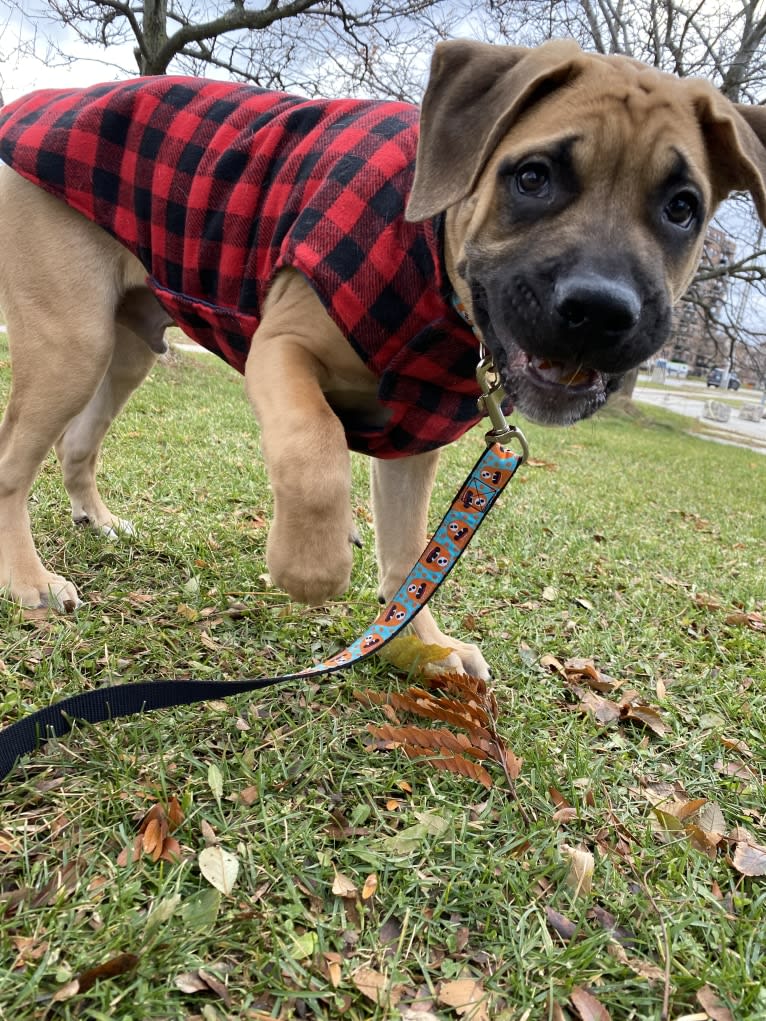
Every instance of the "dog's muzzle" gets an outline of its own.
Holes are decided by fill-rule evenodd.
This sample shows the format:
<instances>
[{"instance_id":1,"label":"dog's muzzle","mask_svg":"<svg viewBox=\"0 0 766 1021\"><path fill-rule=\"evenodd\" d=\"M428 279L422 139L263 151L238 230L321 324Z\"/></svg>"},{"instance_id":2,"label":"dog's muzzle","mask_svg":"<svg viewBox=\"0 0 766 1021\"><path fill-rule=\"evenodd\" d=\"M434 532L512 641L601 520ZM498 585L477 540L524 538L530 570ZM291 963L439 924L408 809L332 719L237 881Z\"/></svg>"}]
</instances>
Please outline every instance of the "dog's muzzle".
<instances>
[{"instance_id":1,"label":"dog's muzzle","mask_svg":"<svg viewBox=\"0 0 766 1021\"><path fill-rule=\"evenodd\" d=\"M656 288L637 283L627 274L600 272L575 266L572 272L544 266L533 272L500 272L496 269L471 277L473 308L479 328L499 370L506 391L519 411L532 420L547 424L569 424L594 413L604 404L609 393L619 388L622 375L656 351L669 336L670 308L664 294Z\"/></svg>"}]
</instances>

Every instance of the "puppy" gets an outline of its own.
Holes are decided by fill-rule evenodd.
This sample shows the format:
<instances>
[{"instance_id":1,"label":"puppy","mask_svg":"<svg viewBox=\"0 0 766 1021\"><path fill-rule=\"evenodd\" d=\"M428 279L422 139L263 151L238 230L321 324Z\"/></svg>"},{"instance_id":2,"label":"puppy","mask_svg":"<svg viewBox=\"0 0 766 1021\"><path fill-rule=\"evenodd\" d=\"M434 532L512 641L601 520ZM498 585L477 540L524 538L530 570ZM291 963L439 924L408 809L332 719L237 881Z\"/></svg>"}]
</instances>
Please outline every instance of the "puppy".
<instances>
[{"instance_id":1,"label":"puppy","mask_svg":"<svg viewBox=\"0 0 766 1021\"><path fill-rule=\"evenodd\" d=\"M570 40L530 49L454 41L437 47L421 111L401 102L313 101L238 85L180 78L151 78L72 91L36 93L4 109L0 123L0 284L14 366L12 392L0 431L0 589L24 605L71 609L79 602L74 585L42 565L31 537L26 498L47 450L55 445L75 519L111 535L131 527L106 508L95 483L99 447L112 421L165 347L163 331L171 321L242 372L259 427L275 503L266 559L274 581L296 599L317 604L346 590L352 565L349 448L372 455L372 493L381 596L388 600L421 552L439 449L477 421L475 370L481 341L493 358L509 401L532 421L567 425L596 412L629 369L651 356L668 339L672 308L694 275L707 223L719 202L733 190L750 190L762 220L766 215L766 109L732 105L703 81L679 80L626 58L586 55ZM486 677L489 668L477 647L443 635L426 608L413 625L422 640L451 648L449 666ZM469 326L454 306L468 309Z\"/></svg>"}]
</instances>

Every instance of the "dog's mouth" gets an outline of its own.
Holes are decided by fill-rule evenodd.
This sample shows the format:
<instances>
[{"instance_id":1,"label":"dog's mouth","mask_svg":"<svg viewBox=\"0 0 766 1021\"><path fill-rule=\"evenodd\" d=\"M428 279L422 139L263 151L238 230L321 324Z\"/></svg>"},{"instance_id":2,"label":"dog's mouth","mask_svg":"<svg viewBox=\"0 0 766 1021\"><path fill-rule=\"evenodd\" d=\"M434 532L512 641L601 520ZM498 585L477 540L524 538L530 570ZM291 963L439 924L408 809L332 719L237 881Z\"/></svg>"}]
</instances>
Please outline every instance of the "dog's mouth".
<instances>
[{"instance_id":1,"label":"dog's mouth","mask_svg":"<svg viewBox=\"0 0 766 1021\"><path fill-rule=\"evenodd\" d=\"M583 391L596 388L603 380L602 374L593 369L587 368L580 364L563 362L545 358L539 358L527 355L526 371L536 384L545 387Z\"/></svg>"},{"instance_id":2,"label":"dog's mouth","mask_svg":"<svg viewBox=\"0 0 766 1021\"><path fill-rule=\"evenodd\" d=\"M558 360L528 353L514 344L511 353L496 359L503 385L517 410L530 420L544 424L570 424L591 415L605 403L608 393L613 387L607 374L579 362Z\"/></svg>"}]
</instances>

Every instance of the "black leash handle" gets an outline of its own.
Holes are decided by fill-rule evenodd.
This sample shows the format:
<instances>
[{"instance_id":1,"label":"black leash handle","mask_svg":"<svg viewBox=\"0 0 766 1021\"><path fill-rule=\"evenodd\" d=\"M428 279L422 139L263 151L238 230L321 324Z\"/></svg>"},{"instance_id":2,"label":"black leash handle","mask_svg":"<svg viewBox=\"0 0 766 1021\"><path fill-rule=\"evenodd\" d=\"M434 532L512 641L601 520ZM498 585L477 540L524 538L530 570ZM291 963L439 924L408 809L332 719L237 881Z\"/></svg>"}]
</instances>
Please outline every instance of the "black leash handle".
<instances>
[{"instance_id":1,"label":"black leash handle","mask_svg":"<svg viewBox=\"0 0 766 1021\"><path fill-rule=\"evenodd\" d=\"M6 777L20 758L34 751L50 736L61 737L70 732L74 719L95 724L125 716L235 695L310 676L331 674L376 653L414 619L452 569L496 500L522 462L522 458L496 443L482 453L417 562L393 598L366 631L346 649L324 661L301 671L278 676L230 681L202 681L191 679L155 680L116 685L88 691L63 699L0 730L0 780Z\"/></svg>"}]
</instances>

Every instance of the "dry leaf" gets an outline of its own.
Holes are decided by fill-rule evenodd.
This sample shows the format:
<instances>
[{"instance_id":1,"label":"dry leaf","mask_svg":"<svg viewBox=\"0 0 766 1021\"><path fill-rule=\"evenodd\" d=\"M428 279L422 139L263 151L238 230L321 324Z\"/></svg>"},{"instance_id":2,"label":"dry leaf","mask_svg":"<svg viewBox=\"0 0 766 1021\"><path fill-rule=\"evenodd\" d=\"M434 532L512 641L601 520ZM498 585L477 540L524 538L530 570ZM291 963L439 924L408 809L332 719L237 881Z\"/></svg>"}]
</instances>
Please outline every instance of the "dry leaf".
<instances>
[{"instance_id":1,"label":"dry leaf","mask_svg":"<svg viewBox=\"0 0 766 1021\"><path fill-rule=\"evenodd\" d=\"M86 992L98 981L116 977L134 971L139 961L137 954L123 953L109 959L101 964L83 971L74 980L77 985L77 989L81 994Z\"/></svg>"},{"instance_id":2,"label":"dry leaf","mask_svg":"<svg viewBox=\"0 0 766 1021\"><path fill-rule=\"evenodd\" d=\"M705 985L697 991L696 996L697 1000L704 1009L708 1017L713 1021L735 1021L734 1015L721 1001L716 991L709 986Z\"/></svg>"},{"instance_id":3,"label":"dry leaf","mask_svg":"<svg viewBox=\"0 0 766 1021\"><path fill-rule=\"evenodd\" d=\"M433 644L426 644L414 635L399 635L393 639L380 651L379 656L405 674L419 673L429 666L442 663L451 653L450 649Z\"/></svg>"},{"instance_id":4,"label":"dry leaf","mask_svg":"<svg viewBox=\"0 0 766 1021\"><path fill-rule=\"evenodd\" d=\"M430 756L428 750L407 746L403 749L409 757L414 758L428 756L428 763L436 768L441 769L464 776L481 784L487 789L492 788L492 778L486 769L478 763L469 760L460 755L442 756Z\"/></svg>"},{"instance_id":5,"label":"dry leaf","mask_svg":"<svg viewBox=\"0 0 766 1021\"><path fill-rule=\"evenodd\" d=\"M185 973L181 973L176 976L174 981L177 988L181 991L187 994L193 994L199 992L204 992L208 990L208 986L199 976L199 972L189 972Z\"/></svg>"},{"instance_id":6,"label":"dry leaf","mask_svg":"<svg viewBox=\"0 0 766 1021\"><path fill-rule=\"evenodd\" d=\"M356 897L357 893L356 887L352 880L343 874L336 872L332 888L332 893L337 896L346 897Z\"/></svg>"},{"instance_id":7,"label":"dry leaf","mask_svg":"<svg viewBox=\"0 0 766 1021\"><path fill-rule=\"evenodd\" d=\"M158 818L153 818L149 822L143 832L143 850L153 858L154 862L158 860L161 853L165 835L167 834L167 828L162 826L162 822Z\"/></svg>"},{"instance_id":8,"label":"dry leaf","mask_svg":"<svg viewBox=\"0 0 766 1021\"><path fill-rule=\"evenodd\" d=\"M504 757L505 761L505 769L508 776L511 780L515 780L519 778L524 760L514 754L511 750L506 748Z\"/></svg>"},{"instance_id":9,"label":"dry leaf","mask_svg":"<svg viewBox=\"0 0 766 1021\"><path fill-rule=\"evenodd\" d=\"M566 879L566 885L575 898L589 895L591 891L594 868L594 859L592 853L583 848L574 848L562 845L562 853L569 858L570 864Z\"/></svg>"},{"instance_id":10,"label":"dry leaf","mask_svg":"<svg viewBox=\"0 0 766 1021\"><path fill-rule=\"evenodd\" d=\"M604 1006L591 993L579 986L574 986L570 994L570 1001L577 1011L582 1021L611 1021L610 1015Z\"/></svg>"},{"instance_id":11,"label":"dry leaf","mask_svg":"<svg viewBox=\"0 0 766 1021\"><path fill-rule=\"evenodd\" d=\"M236 856L216 845L206 847L198 854L198 862L200 870L203 875L212 886L224 895L230 895L236 882L239 869L239 863Z\"/></svg>"},{"instance_id":12,"label":"dry leaf","mask_svg":"<svg viewBox=\"0 0 766 1021\"><path fill-rule=\"evenodd\" d=\"M551 928L559 935L564 942L569 942L575 935L579 929L578 925L556 910L546 905L545 909L546 919Z\"/></svg>"},{"instance_id":13,"label":"dry leaf","mask_svg":"<svg viewBox=\"0 0 766 1021\"><path fill-rule=\"evenodd\" d=\"M610 677L599 670L592 659L584 658L568 658L564 664L564 674L569 682L578 685L584 685L600 692L608 692L616 689L622 683Z\"/></svg>"},{"instance_id":14,"label":"dry leaf","mask_svg":"<svg viewBox=\"0 0 766 1021\"><path fill-rule=\"evenodd\" d=\"M542 667L553 670L557 672L566 678L566 671L563 665L559 659L551 654L547 654L542 656L539 662Z\"/></svg>"},{"instance_id":15,"label":"dry leaf","mask_svg":"<svg viewBox=\"0 0 766 1021\"><path fill-rule=\"evenodd\" d=\"M740 840L737 844L732 860L734 868L742 874L748 876L761 876L766 875L766 847L747 840Z\"/></svg>"},{"instance_id":16,"label":"dry leaf","mask_svg":"<svg viewBox=\"0 0 766 1021\"><path fill-rule=\"evenodd\" d=\"M340 954L336 952L329 952L323 952L322 956L325 962L329 980L333 988L337 988L340 983L342 975L342 958Z\"/></svg>"},{"instance_id":17,"label":"dry leaf","mask_svg":"<svg viewBox=\"0 0 766 1021\"><path fill-rule=\"evenodd\" d=\"M668 731L668 727L662 720L659 710L651 706L639 704L622 703L620 707L620 719L638 723L647 727L660 737L664 736Z\"/></svg>"},{"instance_id":18,"label":"dry leaf","mask_svg":"<svg viewBox=\"0 0 766 1021\"><path fill-rule=\"evenodd\" d=\"M717 836L719 840L727 830L725 819L719 806L714 802L707 802L702 808L697 816L696 825L709 836Z\"/></svg>"},{"instance_id":19,"label":"dry leaf","mask_svg":"<svg viewBox=\"0 0 766 1021\"><path fill-rule=\"evenodd\" d=\"M389 979L383 974L370 968L363 967L358 969L352 976L353 983L362 994L375 1003L385 1007L390 1006L395 1006L401 996L401 987L390 986Z\"/></svg>"},{"instance_id":20,"label":"dry leaf","mask_svg":"<svg viewBox=\"0 0 766 1021\"><path fill-rule=\"evenodd\" d=\"M722 744L726 747L739 753L749 758L753 758L753 753L745 741L741 740L731 739L722 736L720 739Z\"/></svg>"},{"instance_id":21,"label":"dry leaf","mask_svg":"<svg viewBox=\"0 0 766 1021\"><path fill-rule=\"evenodd\" d=\"M52 1003L65 1002L78 994L80 989L79 983L76 979L70 981L56 990L51 997Z\"/></svg>"},{"instance_id":22,"label":"dry leaf","mask_svg":"<svg viewBox=\"0 0 766 1021\"><path fill-rule=\"evenodd\" d=\"M759 612L753 612L747 613L742 611L739 611L728 614L724 619L726 624L733 625L744 626L758 632L766 632L766 620Z\"/></svg>"},{"instance_id":23,"label":"dry leaf","mask_svg":"<svg viewBox=\"0 0 766 1021\"><path fill-rule=\"evenodd\" d=\"M212 825L204 819L202 819L200 825L200 831L204 841L207 846L214 846L220 843L219 839Z\"/></svg>"},{"instance_id":24,"label":"dry leaf","mask_svg":"<svg viewBox=\"0 0 766 1021\"><path fill-rule=\"evenodd\" d=\"M664 980L664 970L655 964L650 962L646 962L638 958L629 956L624 947L618 941L612 941L607 945L607 950L610 955L624 965L628 967L641 977L646 978L649 982Z\"/></svg>"},{"instance_id":25,"label":"dry leaf","mask_svg":"<svg viewBox=\"0 0 766 1021\"><path fill-rule=\"evenodd\" d=\"M487 1012L485 996L481 981L470 978L465 978L440 983L436 999L441 1003L454 1009L459 1016L466 1015L468 1021L489 1021L489 1016Z\"/></svg>"},{"instance_id":26,"label":"dry leaf","mask_svg":"<svg viewBox=\"0 0 766 1021\"><path fill-rule=\"evenodd\" d=\"M361 896L363 901L369 900L376 892L378 885L378 880L376 874L370 874L365 881L362 890Z\"/></svg>"},{"instance_id":27,"label":"dry leaf","mask_svg":"<svg viewBox=\"0 0 766 1021\"><path fill-rule=\"evenodd\" d=\"M214 993L228 1006L230 1002L229 993L224 983L215 975L204 969L180 974L175 977L175 985L183 992L190 994L201 992Z\"/></svg>"}]
</instances>

